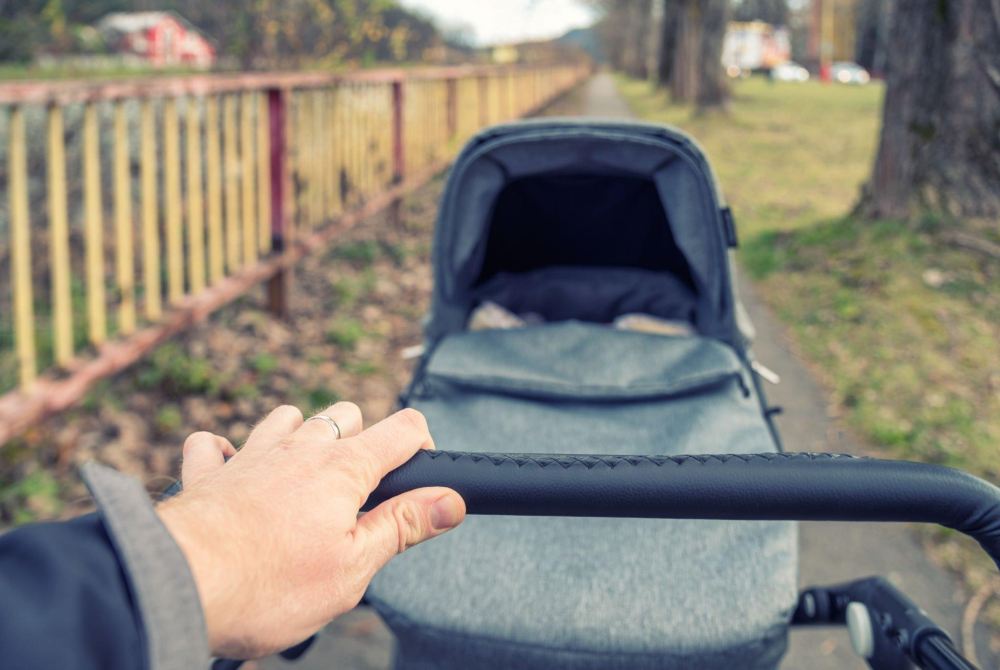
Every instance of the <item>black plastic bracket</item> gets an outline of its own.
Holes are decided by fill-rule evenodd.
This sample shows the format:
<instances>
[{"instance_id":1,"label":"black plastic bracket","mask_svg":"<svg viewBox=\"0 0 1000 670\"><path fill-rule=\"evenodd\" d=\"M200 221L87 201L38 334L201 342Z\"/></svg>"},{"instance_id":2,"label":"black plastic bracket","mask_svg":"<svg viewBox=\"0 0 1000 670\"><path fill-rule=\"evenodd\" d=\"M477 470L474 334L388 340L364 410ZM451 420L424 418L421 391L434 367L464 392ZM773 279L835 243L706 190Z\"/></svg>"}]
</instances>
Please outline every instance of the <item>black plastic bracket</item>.
<instances>
[{"instance_id":1,"label":"black plastic bracket","mask_svg":"<svg viewBox=\"0 0 1000 670\"><path fill-rule=\"evenodd\" d=\"M727 246L731 248L735 248L739 245L734 216L730 207L725 207L720 210L722 217Z\"/></svg>"},{"instance_id":2,"label":"black plastic bracket","mask_svg":"<svg viewBox=\"0 0 1000 670\"><path fill-rule=\"evenodd\" d=\"M848 583L826 587L812 587L802 592L792 619L792 625L843 625L847 623L848 608L853 603L862 605L866 608L870 622L873 646L865 660L873 670L909 670L915 667L936 670L967 670L975 668L956 651L948 635L916 604L882 577L871 577Z\"/></svg>"}]
</instances>

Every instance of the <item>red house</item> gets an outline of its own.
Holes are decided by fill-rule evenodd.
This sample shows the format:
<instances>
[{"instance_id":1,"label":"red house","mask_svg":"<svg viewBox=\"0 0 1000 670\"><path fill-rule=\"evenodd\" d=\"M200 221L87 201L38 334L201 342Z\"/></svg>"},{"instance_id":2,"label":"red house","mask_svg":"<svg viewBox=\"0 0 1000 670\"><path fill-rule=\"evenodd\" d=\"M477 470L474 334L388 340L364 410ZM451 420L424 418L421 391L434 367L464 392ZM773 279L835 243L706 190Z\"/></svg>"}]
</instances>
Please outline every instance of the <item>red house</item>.
<instances>
[{"instance_id":1,"label":"red house","mask_svg":"<svg viewBox=\"0 0 1000 670\"><path fill-rule=\"evenodd\" d=\"M108 14L97 25L109 46L118 53L138 58L156 66L186 65L196 67L209 68L216 62L216 50L209 40L187 21L172 11L152 11L148 12L120 12Z\"/></svg>"}]
</instances>

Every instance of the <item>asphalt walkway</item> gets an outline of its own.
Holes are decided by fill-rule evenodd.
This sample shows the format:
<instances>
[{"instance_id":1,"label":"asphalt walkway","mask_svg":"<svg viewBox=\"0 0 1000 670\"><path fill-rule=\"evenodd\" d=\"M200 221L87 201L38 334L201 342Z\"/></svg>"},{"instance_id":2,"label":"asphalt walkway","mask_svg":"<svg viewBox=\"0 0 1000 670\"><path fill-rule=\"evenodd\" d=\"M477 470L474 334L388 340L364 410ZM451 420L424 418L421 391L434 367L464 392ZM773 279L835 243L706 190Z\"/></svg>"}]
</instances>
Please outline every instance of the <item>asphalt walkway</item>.
<instances>
[{"instance_id":1,"label":"asphalt walkway","mask_svg":"<svg viewBox=\"0 0 1000 670\"><path fill-rule=\"evenodd\" d=\"M964 606L956 579L931 563L909 529L898 524L830 524L808 523L801 525L800 584L832 584L874 574L887 576L926 610L958 640ZM862 449L827 415L828 399L803 362L795 354L785 331L751 285L743 280L741 294L757 330L755 350L759 360L781 376L780 384L765 389L771 402L784 408L777 422L788 451L824 451L862 453ZM291 664L276 660L262 661L261 666L273 670L296 667L305 670L336 668L355 670L380 670L390 666L392 638L375 615L368 610L359 609L338 620L322 635L317 646L302 662ZM795 630L783 668L808 668L812 670L838 670L868 667L851 652L846 632L838 629ZM583 115L594 117L628 118L632 115L608 74L598 74L578 96ZM986 645L979 644L981 661Z\"/></svg>"}]
</instances>

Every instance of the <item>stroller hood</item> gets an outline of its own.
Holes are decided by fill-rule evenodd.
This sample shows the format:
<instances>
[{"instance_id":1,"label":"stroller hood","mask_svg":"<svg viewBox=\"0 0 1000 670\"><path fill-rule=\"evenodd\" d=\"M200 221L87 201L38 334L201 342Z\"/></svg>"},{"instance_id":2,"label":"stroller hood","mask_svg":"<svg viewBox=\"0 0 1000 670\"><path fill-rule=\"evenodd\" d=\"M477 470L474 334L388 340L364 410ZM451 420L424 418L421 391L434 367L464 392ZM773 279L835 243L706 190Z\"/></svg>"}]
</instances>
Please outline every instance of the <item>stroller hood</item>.
<instances>
[{"instance_id":1,"label":"stroller hood","mask_svg":"<svg viewBox=\"0 0 1000 670\"><path fill-rule=\"evenodd\" d=\"M509 270L516 272L545 265L630 267L682 277L695 297L694 323L701 334L722 340L742 351L745 343L736 326L736 307L727 251L736 241L731 218L724 205L709 164L695 142L684 133L669 127L631 122L547 119L497 126L481 132L468 143L453 166L442 201L434 239L434 293L426 332L431 345L450 333L461 331L476 300L476 289L497 272ZM508 268L492 257L505 247L519 265Z\"/></svg>"}]
</instances>

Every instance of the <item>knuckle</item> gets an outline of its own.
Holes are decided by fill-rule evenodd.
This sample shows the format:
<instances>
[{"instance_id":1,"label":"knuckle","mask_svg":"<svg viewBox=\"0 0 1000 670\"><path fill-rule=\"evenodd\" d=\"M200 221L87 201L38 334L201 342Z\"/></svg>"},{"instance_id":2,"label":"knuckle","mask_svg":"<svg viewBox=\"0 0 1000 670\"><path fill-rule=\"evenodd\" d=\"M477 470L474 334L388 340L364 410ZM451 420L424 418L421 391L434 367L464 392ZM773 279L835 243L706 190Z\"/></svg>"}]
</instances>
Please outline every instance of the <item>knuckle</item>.
<instances>
[{"instance_id":1,"label":"knuckle","mask_svg":"<svg viewBox=\"0 0 1000 670\"><path fill-rule=\"evenodd\" d=\"M424 434L429 434L428 426L425 416L419 411L412 408L405 408L396 413L396 417L402 422L412 429L420 432Z\"/></svg>"},{"instance_id":2,"label":"knuckle","mask_svg":"<svg viewBox=\"0 0 1000 670\"><path fill-rule=\"evenodd\" d=\"M292 405L285 404L278 407L272 412L274 416L291 421L296 421L300 422L303 421L303 415L300 409Z\"/></svg>"},{"instance_id":3,"label":"knuckle","mask_svg":"<svg viewBox=\"0 0 1000 670\"><path fill-rule=\"evenodd\" d=\"M409 501L399 501L393 506L392 515L395 522L397 537L397 551L401 553L418 542L422 536L423 522L423 517L417 505Z\"/></svg>"},{"instance_id":4,"label":"knuckle","mask_svg":"<svg viewBox=\"0 0 1000 670\"><path fill-rule=\"evenodd\" d=\"M191 434L186 438L182 448L182 455L187 456L203 444L215 444L217 436L211 432L205 431L198 431Z\"/></svg>"},{"instance_id":5,"label":"knuckle","mask_svg":"<svg viewBox=\"0 0 1000 670\"><path fill-rule=\"evenodd\" d=\"M355 403L347 401L342 401L337 403L332 407L347 420L355 420L360 421L362 414L360 407Z\"/></svg>"}]
</instances>

